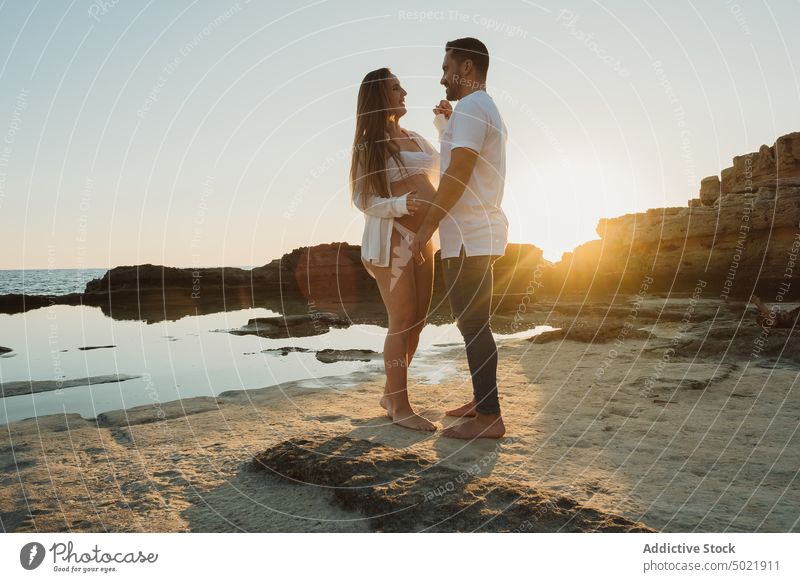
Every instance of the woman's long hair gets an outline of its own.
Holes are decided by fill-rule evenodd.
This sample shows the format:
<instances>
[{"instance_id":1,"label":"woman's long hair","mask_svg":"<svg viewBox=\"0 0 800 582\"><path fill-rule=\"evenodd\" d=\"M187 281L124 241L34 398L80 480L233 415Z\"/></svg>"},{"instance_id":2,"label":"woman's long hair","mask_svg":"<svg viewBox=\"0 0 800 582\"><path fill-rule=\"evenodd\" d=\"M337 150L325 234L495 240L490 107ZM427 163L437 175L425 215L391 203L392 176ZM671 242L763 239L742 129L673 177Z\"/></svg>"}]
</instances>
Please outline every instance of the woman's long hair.
<instances>
[{"instance_id":1,"label":"woman's long hair","mask_svg":"<svg viewBox=\"0 0 800 582\"><path fill-rule=\"evenodd\" d=\"M350 183L351 193L355 192L357 177L360 163L363 169L363 181L360 185L363 197L366 193L375 193L383 197L391 197L387 173L387 162L390 156L395 160L399 167L403 168L403 162L397 150L386 137L389 113L389 95L386 81L392 77L390 69L385 67L370 72L363 79L358 93L356 123L350 171Z\"/></svg>"}]
</instances>

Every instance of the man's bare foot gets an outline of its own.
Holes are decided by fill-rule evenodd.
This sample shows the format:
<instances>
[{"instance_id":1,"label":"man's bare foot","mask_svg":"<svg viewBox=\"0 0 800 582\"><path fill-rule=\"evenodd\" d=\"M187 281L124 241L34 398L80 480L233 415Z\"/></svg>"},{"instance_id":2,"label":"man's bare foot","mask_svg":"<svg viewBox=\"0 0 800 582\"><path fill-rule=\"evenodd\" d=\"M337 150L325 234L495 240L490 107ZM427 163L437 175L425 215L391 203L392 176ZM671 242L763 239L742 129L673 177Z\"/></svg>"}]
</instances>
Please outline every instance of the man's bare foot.
<instances>
[{"instance_id":1,"label":"man's bare foot","mask_svg":"<svg viewBox=\"0 0 800 582\"><path fill-rule=\"evenodd\" d=\"M476 412L475 407L476 404L474 399L468 403L464 405L454 409L446 411L445 416L466 417L472 417L476 416Z\"/></svg>"},{"instance_id":2,"label":"man's bare foot","mask_svg":"<svg viewBox=\"0 0 800 582\"><path fill-rule=\"evenodd\" d=\"M477 413L475 417L468 420L460 424L445 429L442 434L446 437L472 440L476 438L500 438L504 436L505 432L505 426L500 414L492 414L490 415Z\"/></svg>"}]
</instances>

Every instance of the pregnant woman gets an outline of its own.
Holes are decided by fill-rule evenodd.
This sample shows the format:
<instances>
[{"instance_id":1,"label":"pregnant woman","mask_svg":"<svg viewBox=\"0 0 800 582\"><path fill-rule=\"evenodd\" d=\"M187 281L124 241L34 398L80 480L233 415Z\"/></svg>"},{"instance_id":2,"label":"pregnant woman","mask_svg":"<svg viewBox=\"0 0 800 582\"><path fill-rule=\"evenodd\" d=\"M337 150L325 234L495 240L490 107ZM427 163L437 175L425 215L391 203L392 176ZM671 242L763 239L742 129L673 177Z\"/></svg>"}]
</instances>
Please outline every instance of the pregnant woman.
<instances>
[{"instance_id":1,"label":"pregnant woman","mask_svg":"<svg viewBox=\"0 0 800 582\"><path fill-rule=\"evenodd\" d=\"M416 430L435 431L436 425L416 414L409 401L407 387L407 371L418 345L420 333L425 324L433 289L433 242L429 240L423 254L426 260L418 265L412 258L409 246L424 216L425 207L435 196L439 178L439 155L435 148L419 134L401 127L398 120L406 113L405 100L406 92L395 75L386 67L367 73L361 84L358 96L356 126L350 175L350 183L353 202L365 215L365 227L361 245L362 261L367 271L376 281L388 314L388 330L384 346L386 383L380 403L395 424ZM440 131L450 113L449 104L442 102L435 110L435 122Z\"/></svg>"}]
</instances>

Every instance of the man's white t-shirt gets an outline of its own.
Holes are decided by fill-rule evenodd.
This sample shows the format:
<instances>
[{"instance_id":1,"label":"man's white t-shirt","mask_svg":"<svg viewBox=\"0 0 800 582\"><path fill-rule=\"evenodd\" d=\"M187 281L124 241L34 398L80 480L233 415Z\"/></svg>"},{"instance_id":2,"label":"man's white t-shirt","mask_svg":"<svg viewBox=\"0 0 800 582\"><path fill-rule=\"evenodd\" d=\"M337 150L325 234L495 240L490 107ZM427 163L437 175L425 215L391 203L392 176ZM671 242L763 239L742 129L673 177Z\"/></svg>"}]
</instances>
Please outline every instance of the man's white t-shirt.
<instances>
[{"instance_id":1,"label":"man's white t-shirt","mask_svg":"<svg viewBox=\"0 0 800 582\"><path fill-rule=\"evenodd\" d=\"M505 153L507 137L507 130L498 109L493 100L484 90L477 90L458 101L441 136L440 158L442 175L446 171L451 159L451 150L460 147L467 147L477 152L478 156L473 172L461 197L439 223L439 232L442 259L458 257L463 243L466 256L487 255L504 255L508 237L508 220L501 207L503 197L506 165Z\"/></svg>"}]
</instances>

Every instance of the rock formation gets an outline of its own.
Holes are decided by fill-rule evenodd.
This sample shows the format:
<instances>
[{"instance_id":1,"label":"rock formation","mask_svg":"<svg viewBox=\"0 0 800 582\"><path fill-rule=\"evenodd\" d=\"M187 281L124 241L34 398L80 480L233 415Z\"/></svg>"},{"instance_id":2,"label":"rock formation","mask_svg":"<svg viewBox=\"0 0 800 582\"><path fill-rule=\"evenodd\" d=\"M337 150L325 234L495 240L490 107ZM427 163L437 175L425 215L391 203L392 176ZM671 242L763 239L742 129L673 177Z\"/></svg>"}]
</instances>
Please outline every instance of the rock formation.
<instances>
[{"instance_id":1,"label":"rock formation","mask_svg":"<svg viewBox=\"0 0 800 582\"><path fill-rule=\"evenodd\" d=\"M722 197L734 193L755 193L762 189L767 192L775 193L778 189L800 186L800 132L794 132L778 138L773 146L762 145L758 151L739 156L733 157L733 166L722 170L721 175L721 187Z\"/></svg>"},{"instance_id":2,"label":"rock formation","mask_svg":"<svg viewBox=\"0 0 800 582\"><path fill-rule=\"evenodd\" d=\"M494 308L498 314L516 311L524 301L534 302L543 296L665 293L694 294L699 288L703 297L748 299L755 292L771 303L800 298L800 286L793 285L800 249L800 131L779 137L773 147L763 146L758 151L733 158L733 165L701 181L699 195L683 207L661 208L600 220L596 230L601 239L581 244L553 265L543 259L541 250L530 244L508 244L505 255L494 264ZM55 297L11 295L0 295L0 313L13 313L54 304L97 305L113 318L152 321L251 307L262 307L288 316L332 311L356 322L381 322L386 314L376 283L361 265L359 246L338 242L298 248L260 267L249 270L228 267L195 269L147 265L117 267L87 285L85 292ZM437 251L432 321L450 320L449 305L445 298L440 256Z\"/></svg>"},{"instance_id":3,"label":"rock formation","mask_svg":"<svg viewBox=\"0 0 800 582\"><path fill-rule=\"evenodd\" d=\"M800 286L793 286L800 242L800 131L779 138L773 147L762 146L759 151L734 158L732 167L723 170L720 178L712 176L701 181L700 196L685 207L660 208L614 218L600 220L596 230L601 239L588 242L568 253L546 273L546 292L639 293L643 288L647 291L691 293L701 284L703 297L748 298L755 291L772 302L800 297Z\"/></svg>"},{"instance_id":4,"label":"rock formation","mask_svg":"<svg viewBox=\"0 0 800 582\"><path fill-rule=\"evenodd\" d=\"M244 327L229 331L235 335L255 335L261 337L273 339L278 338L301 337L320 335L328 332L331 327L338 328L347 328L351 322L334 313L320 312L316 313L250 319Z\"/></svg>"},{"instance_id":5,"label":"rock formation","mask_svg":"<svg viewBox=\"0 0 800 582\"><path fill-rule=\"evenodd\" d=\"M759 297L754 295L751 300L757 307L758 313L755 321L764 328L769 328L773 327L794 329L797 325L798 319L800 316L800 307L788 310L783 310L774 306L770 309L763 303Z\"/></svg>"},{"instance_id":6,"label":"rock formation","mask_svg":"<svg viewBox=\"0 0 800 582\"><path fill-rule=\"evenodd\" d=\"M359 246L346 243L330 243L296 249L262 266L250 270L228 267L198 269L169 267L149 264L116 267L86 285L85 292L59 296L15 295L0 295L0 313L15 313L56 304L100 306L107 315L119 319L134 319L152 322L192 315L257 307L288 315L310 315L323 312L333 312L354 322L383 323L386 315L377 285L361 264ZM506 253L494 266L496 306L498 310L516 308L521 293L529 286L537 266L544 263L541 250L530 244L509 244ZM437 271L433 304L439 308L434 320L450 318L449 303L445 300L440 255L438 251L434 259Z\"/></svg>"},{"instance_id":7,"label":"rock formation","mask_svg":"<svg viewBox=\"0 0 800 582\"><path fill-rule=\"evenodd\" d=\"M110 375L101 375L88 377L54 380L28 380L8 382L0 382L0 398L10 397L29 394L52 391L74 387L87 387L102 384L107 384L123 382L129 380L142 377L138 375L118 374L112 374Z\"/></svg>"}]
</instances>

